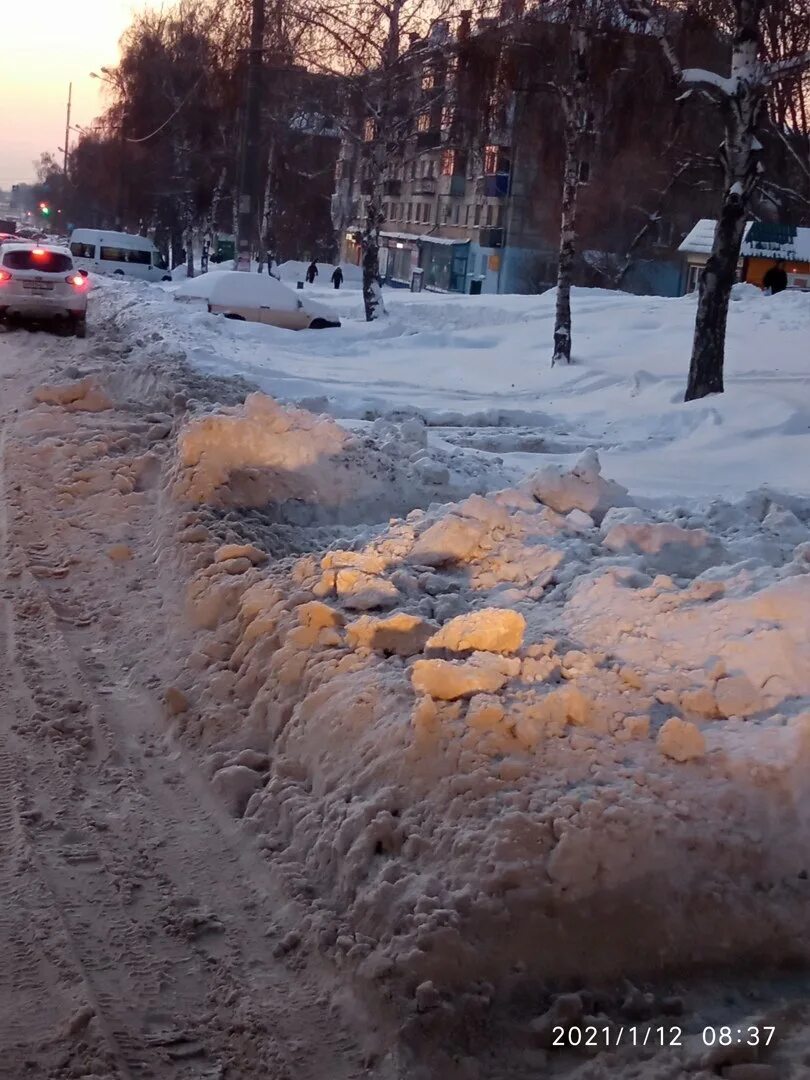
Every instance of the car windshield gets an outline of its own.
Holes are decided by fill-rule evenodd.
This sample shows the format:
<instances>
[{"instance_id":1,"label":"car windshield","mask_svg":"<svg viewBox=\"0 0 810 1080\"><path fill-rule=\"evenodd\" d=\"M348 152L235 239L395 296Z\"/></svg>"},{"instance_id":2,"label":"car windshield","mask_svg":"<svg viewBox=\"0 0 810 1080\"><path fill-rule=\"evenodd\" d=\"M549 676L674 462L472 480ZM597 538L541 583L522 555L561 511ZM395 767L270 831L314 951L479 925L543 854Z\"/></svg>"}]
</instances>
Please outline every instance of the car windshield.
<instances>
[{"instance_id":1,"label":"car windshield","mask_svg":"<svg viewBox=\"0 0 810 1080\"><path fill-rule=\"evenodd\" d=\"M20 249L8 251L4 256L3 265L7 268L13 270L34 270L51 273L63 273L73 269L72 258L66 254L40 249Z\"/></svg>"}]
</instances>

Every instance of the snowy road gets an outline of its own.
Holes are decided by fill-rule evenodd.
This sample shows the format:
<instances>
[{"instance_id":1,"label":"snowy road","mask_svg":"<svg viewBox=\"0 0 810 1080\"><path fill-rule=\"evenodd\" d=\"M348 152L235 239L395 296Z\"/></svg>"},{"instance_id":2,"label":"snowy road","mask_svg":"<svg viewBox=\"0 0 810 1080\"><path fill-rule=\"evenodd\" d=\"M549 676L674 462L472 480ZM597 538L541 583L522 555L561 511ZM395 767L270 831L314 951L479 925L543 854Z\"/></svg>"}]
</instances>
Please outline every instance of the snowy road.
<instances>
[{"instance_id":1,"label":"snowy road","mask_svg":"<svg viewBox=\"0 0 810 1080\"><path fill-rule=\"evenodd\" d=\"M345 991L316 954L279 948L280 940L305 928L272 873L228 817L195 766L167 742L163 693L179 643L171 622L183 604L169 560L161 561L171 523L161 508L161 450L151 452L149 482L124 482L133 458L149 453L145 407L124 412L30 411L30 390L66 368L91 366L121 344L97 331L91 344L38 334L0 335L0 373L3 389L0 512L0 927L3 972L0 993L0 1071L5 1077L197 1080L231 1077L347 1078L368 1075L362 1061L373 1045L346 1026L332 1006Z\"/></svg>"}]
</instances>

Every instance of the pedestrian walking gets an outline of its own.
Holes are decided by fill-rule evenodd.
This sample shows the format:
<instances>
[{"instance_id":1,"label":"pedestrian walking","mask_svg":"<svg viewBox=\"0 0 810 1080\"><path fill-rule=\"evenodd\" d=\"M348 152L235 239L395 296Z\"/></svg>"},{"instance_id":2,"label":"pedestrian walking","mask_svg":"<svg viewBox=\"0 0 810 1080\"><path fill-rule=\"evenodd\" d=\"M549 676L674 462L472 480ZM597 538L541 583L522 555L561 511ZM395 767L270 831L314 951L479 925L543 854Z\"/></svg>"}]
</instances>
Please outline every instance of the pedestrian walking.
<instances>
[{"instance_id":1,"label":"pedestrian walking","mask_svg":"<svg viewBox=\"0 0 810 1080\"><path fill-rule=\"evenodd\" d=\"M311 284L313 284L319 272L315 261L312 261L308 268L306 272L306 281Z\"/></svg>"},{"instance_id":2,"label":"pedestrian walking","mask_svg":"<svg viewBox=\"0 0 810 1080\"><path fill-rule=\"evenodd\" d=\"M340 289L343 281L343 273L341 267L337 266L332 274L331 279L335 289Z\"/></svg>"},{"instance_id":3,"label":"pedestrian walking","mask_svg":"<svg viewBox=\"0 0 810 1080\"><path fill-rule=\"evenodd\" d=\"M767 294L774 295L787 289L788 279L781 260L779 260L765 273L762 283L763 289Z\"/></svg>"}]
</instances>

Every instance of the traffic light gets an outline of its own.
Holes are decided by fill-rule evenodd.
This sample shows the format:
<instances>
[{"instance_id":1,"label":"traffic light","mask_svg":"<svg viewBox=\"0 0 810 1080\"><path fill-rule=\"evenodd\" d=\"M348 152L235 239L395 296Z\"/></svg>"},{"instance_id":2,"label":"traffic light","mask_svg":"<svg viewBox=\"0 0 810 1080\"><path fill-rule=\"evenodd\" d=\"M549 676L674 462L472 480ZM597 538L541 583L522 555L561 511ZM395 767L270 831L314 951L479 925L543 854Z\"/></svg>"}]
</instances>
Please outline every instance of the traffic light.
<instances>
[{"instance_id":1,"label":"traffic light","mask_svg":"<svg viewBox=\"0 0 810 1080\"><path fill-rule=\"evenodd\" d=\"M49 206L46 202L42 202L39 204L39 208L43 216L47 217L50 216L51 211Z\"/></svg>"}]
</instances>

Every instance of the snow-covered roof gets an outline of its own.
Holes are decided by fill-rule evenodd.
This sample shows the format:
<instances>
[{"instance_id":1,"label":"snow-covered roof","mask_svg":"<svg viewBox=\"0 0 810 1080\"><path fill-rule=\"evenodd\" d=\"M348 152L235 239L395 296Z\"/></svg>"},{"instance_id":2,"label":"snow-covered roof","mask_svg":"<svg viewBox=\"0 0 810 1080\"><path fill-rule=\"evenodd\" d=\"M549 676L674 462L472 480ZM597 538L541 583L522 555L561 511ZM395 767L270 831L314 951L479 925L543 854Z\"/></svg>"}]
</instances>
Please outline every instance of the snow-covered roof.
<instances>
[{"instance_id":1,"label":"snow-covered roof","mask_svg":"<svg viewBox=\"0 0 810 1080\"><path fill-rule=\"evenodd\" d=\"M748 222L745 227L741 252L742 257L759 257L810 262L810 228L770 225L766 223ZM679 246L678 251L689 254L710 255L716 226L715 219L700 219Z\"/></svg>"},{"instance_id":2,"label":"snow-covered roof","mask_svg":"<svg viewBox=\"0 0 810 1080\"><path fill-rule=\"evenodd\" d=\"M379 236L389 239L412 242L456 246L470 243L468 239L463 240L436 236L428 234L417 235L417 234L394 232L388 232L382 231Z\"/></svg>"}]
</instances>

